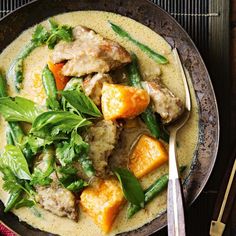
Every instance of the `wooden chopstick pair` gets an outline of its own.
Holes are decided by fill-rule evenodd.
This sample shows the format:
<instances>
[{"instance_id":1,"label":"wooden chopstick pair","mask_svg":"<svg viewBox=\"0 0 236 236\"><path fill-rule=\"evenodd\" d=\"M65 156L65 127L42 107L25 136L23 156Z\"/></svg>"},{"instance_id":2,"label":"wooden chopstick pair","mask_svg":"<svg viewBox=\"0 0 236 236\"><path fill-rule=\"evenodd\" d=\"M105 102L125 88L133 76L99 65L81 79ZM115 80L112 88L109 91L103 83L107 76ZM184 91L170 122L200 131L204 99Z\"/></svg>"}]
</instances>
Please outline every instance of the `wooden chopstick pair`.
<instances>
[{"instance_id":1,"label":"wooden chopstick pair","mask_svg":"<svg viewBox=\"0 0 236 236\"><path fill-rule=\"evenodd\" d=\"M234 151L231 159L230 164L226 173L221 187L220 188L218 197L216 201L216 204L214 212L213 217L214 220L211 221L210 232L210 236L219 236L223 235L224 230L230 214L236 195L236 148ZM226 184L228 186L225 188Z\"/></svg>"}]
</instances>

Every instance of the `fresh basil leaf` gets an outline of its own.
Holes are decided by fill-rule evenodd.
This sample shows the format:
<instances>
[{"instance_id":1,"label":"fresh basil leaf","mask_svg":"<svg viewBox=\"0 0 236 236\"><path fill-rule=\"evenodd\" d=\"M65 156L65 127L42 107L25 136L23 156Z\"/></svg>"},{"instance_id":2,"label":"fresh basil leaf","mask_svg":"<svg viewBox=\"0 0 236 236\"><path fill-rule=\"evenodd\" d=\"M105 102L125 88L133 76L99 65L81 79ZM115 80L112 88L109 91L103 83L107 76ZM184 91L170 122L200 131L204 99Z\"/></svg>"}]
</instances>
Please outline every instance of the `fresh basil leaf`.
<instances>
[{"instance_id":1,"label":"fresh basil leaf","mask_svg":"<svg viewBox=\"0 0 236 236\"><path fill-rule=\"evenodd\" d=\"M82 118L81 116L64 111L49 111L43 113L36 118L32 125L32 128L30 132L31 133L36 136L43 139L52 140L67 139L66 134L77 128L90 125L92 123L86 119Z\"/></svg>"},{"instance_id":2,"label":"fresh basil leaf","mask_svg":"<svg viewBox=\"0 0 236 236\"><path fill-rule=\"evenodd\" d=\"M35 192L29 189L28 187L28 183L26 180L22 180L16 177L12 170L7 166L2 167L1 165L0 170L3 175L3 182L4 180L3 186L3 190L7 191L10 195L6 204L4 212L8 212L9 211L13 208L15 207L19 208L23 206L27 206L29 207L33 204L35 204L34 198ZM21 199L24 194L26 194L25 198Z\"/></svg>"},{"instance_id":3,"label":"fresh basil leaf","mask_svg":"<svg viewBox=\"0 0 236 236\"><path fill-rule=\"evenodd\" d=\"M0 98L0 112L7 122L8 121L23 121L25 122L32 123L39 114L42 113L42 109L36 106L36 104L30 100L27 99L22 97L17 97L13 98L9 97L3 97L5 98Z\"/></svg>"},{"instance_id":4,"label":"fresh basil leaf","mask_svg":"<svg viewBox=\"0 0 236 236\"><path fill-rule=\"evenodd\" d=\"M18 202L19 202L22 197L23 190L21 189L19 189L19 190L12 193L9 193L9 196L7 202L3 205L5 205L4 213L6 213L13 209Z\"/></svg>"},{"instance_id":5,"label":"fresh basil leaf","mask_svg":"<svg viewBox=\"0 0 236 236\"><path fill-rule=\"evenodd\" d=\"M47 146L53 143L51 142L53 141L45 140L47 139L43 139L30 135L25 137L22 145L22 149L26 148L31 150L32 154L35 155L41 150L45 148Z\"/></svg>"},{"instance_id":6,"label":"fresh basil leaf","mask_svg":"<svg viewBox=\"0 0 236 236\"><path fill-rule=\"evenodd\" d=\"M37 47L45 44L49 36L49 34L45 27L44 28L41 24L37 25L35 30L32 36L32 37L31 41L37 45Z\"/></svg>"},{"instance_id":7,"label":"fresh basil leaf","mask_svg":"<svg viewBox=\"0 0 236 236\"><path fill-rule=\"evenodd\" d=\"M115 173L122 187L123 192L126 199L131 203L135 205L143 207L144 205L144 201L145 197L144 192L138 180L129 170L120 168L116 168L115 171Z\"/></svg>"},{"instance_id":8,"label":"fresh basil leaf","mask_svg":"<svg viewBox=\"0 0 236 236\"><path fill-rule=\"evenodd\" d=\"M11 145L7 145L1 155L0 161L0 165L1 167L6 166L10 168L11 170L15 175L17 177L20 179L29 180L31 179L31 175L29 170L27 162L19 147L18 147Z\"/></svg>"},{"instance_id":9,"label":"fresh basil leaf","mask_svg":"<svg viewBox=\"0 0 236 236\"><path fill-rule=\"evenodd\" d=\"M70 91L62 91L61 93L66 100L68 102L76 109L80 112L82 113L96 117L101 117L102 114L92 100L82 92L77 90L74 90Z\"/></svg>"}]
</instances>

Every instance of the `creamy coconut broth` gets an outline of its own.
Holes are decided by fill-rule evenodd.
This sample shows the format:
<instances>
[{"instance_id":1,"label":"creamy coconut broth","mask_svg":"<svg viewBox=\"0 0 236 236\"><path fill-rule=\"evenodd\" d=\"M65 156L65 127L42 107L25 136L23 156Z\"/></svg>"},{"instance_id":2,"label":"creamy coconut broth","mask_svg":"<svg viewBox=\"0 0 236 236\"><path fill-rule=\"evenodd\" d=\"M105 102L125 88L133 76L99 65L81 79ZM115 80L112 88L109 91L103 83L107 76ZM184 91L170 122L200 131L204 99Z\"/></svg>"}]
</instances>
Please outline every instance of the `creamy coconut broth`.
<instances>
[{"instance_id":1,"label":"creamy coconut broth","mask_svg":"<svg viewBox=\"0 0 236 236\"><path fill-rule=\"evenodd\" d=\"M92 29L106 38L116 41L128 51L133 51L137 56L139 60L140 70L144 79L153 75L159 75L165 85L177 96L183 101L185 95L180 72L176 65L169 45L164 39L150 29L131 19L111 13L94 11L79 11L55 16L54 19L60 24L66 24L72 26L81 25ZM26 222L30 225L41 230L60 235L92 235L96 236L104 234L89 216L80 208L78 223L67 218L54 215L48 211L37 205L32 208L22 208L14 210L14 214L18 216L20 221ZM44 104L46 96L44 90L41 79L41 74L44 67L51 57L52 51L45 46L37 48L25 59L24 70L25 75L23 83L23 88L20 95L32 100L37 103ZM130 219L126 218L127 203L119 213L114 223L111 231L106 235L111 235L136 229L153 220L162 212L166 209L166 190L160 194L152 201L146 205L145 209L140 211ZM193 107L190 118L187 123L178 133L178 146L177 150L178 154L178 160L180 165L187 165L188 169L186 170L184 175L186 176L190 167L198 139L198 111L197 104L192 85L191 84L192 103ZM137 47L130 42L116 35L107 22L109 20L124 28L134 37L166 57L170 63L164 65L159 65L147 56ZM1 53L0 58L0 67L3 71L7 71L11 63L22 48L31 38L34 28L31 28L24 32ZM141 179L142 188L146 188L158 178L168 172L168 165L164 164ZM145 127L143 129L131 128L125 133L121 135L124 140L136 140L140 133L149 133ZM133 141L125 141L126 147L121 149L117 148L113 154L112 159L119 160L126 151L130 149ZM6 124L1 116L0 124L1 148L2 150L6 144L5 135L5 128ZM16 95L13 86L12 81L7 81L11 97ZM0 198L3 202L7 202L8 194L1 189L0 192ZM46 20L43 25L48 27ZM3 182L1 179L0 183L2 187ZM139 127L139 120L136 125Z\"/></svg>"}]
</instances>

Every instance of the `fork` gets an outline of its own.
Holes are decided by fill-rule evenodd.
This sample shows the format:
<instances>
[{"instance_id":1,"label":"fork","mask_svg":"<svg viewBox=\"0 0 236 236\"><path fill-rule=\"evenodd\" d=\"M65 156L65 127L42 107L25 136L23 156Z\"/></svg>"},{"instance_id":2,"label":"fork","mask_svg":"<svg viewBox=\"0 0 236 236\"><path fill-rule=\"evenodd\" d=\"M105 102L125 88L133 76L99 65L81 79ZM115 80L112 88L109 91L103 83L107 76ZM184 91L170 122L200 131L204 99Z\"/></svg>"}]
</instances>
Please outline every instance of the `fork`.
<instances>
[{"instance_id":1,"label":"fork","mask_svg":"<svg viewBox=\"0 0 236 236\"><path fill-rule=\"evenodd\" d=\"M177 161L176 144L176 137L177 133L185 124L189 118L191 109L191 98L188 84L186 75L179 56L178 52L176 48L174 48L173 53L178 66L180 70L183 81L185 92L185 111L180 119L179 119L169 127L170 134L169 145L169 178L168 185L167 208L168 230L168 236L186 236L185 227L184 205L183 202L183 194L181 181L179 177Z\"/></svg>"}]
</instances>

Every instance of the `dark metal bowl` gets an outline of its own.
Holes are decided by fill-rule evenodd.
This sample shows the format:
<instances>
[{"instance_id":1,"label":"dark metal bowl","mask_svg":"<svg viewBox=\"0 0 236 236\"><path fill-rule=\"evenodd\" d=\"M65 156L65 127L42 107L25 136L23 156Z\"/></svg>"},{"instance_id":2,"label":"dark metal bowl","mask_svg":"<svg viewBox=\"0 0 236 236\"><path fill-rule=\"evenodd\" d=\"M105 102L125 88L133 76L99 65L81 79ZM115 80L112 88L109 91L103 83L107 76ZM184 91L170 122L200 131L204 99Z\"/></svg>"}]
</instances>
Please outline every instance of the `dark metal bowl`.
<instances>
[{"instance_id":1,"label":"dark metal bowl","mask_svg":"<svg viewBox=\"0 0 236 236\"><path fill-rule=\"evenodd\" d=\"M131 18L147 26L165 38L172 47L177 47L183 60L185 66L190 73L198 102L200 118L199 123L199 135L198 146L194 156L189 176L185 179L184 192L187 205L191 204L201 192L207 181L214 165L217 153L219 140L219 122L217 105L215 96L209 75L201 57L196 47L188 35L174 19L167 13L159 7L147 0L129 0L125 1L121 0L49 0L39 0L20 8L4 18L0 22L0 52L26 29L41 21L51 16L66 12L82 10L96 10L114 12ZM26 224L18 221L18 218L11 213L7 214L3 213L3 205L1 202L0 209L0 220L18 233L25 236L31 235L44 236L50 234L34 229ZM150 223L134 231L122 234L125 235L148 235L159 230L166 225L166 213L163 213Z\"/></svg>"}]
</instances>

